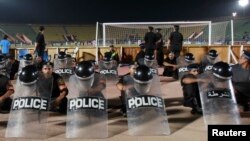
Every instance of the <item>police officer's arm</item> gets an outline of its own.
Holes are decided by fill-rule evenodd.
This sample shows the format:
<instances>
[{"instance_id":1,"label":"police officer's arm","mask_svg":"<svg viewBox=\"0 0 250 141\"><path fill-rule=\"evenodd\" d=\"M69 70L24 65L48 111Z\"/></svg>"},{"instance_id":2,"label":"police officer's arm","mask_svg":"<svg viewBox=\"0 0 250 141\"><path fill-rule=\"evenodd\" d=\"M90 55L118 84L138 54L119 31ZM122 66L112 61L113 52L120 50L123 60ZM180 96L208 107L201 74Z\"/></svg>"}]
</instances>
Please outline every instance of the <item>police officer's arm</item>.
<instances>
[{"instance_id":1,"label":"police officer's arm","mask_svg":"<svg viewBox=\"0 0 250 141\"><path fill-rule=\"evenodd\" d=\"M174 68L177 68L177 65L173 64L171 64L165 61L163 64L165 66L170 66Z\"/></svg>"},{"instance_id":2,"label":"police officer's arm","mask_svg":"<svg viewBox=\"0 0 250 141\"><path fill-rule=\"evenodd\" d=\"M67 93L68 95L68 90L64 81L62 78L59 78L58 81L58 86L60 91L60 95L56 98L56 102L58 105L65 96L66 98Z\"/></svg>"},{"instance_id":3,"label":"police officer's arm","mask_svg":"<svg viewBox=\"0 0 250 141\"><path fill-rule=\"evenodd\" d=\"M117 87L120 91L124 90L123 78L124 77L120 78L116 85Z\"/></svg>"},{"instance_id":4,"label":"police officer's arm","mask_svg":"<svg viewBox=\"0 0 250 141\"><path fill-rule=\"evenodd\" d=\"M186 78L188 77L184 78L183 77L182 82L185 84L190 84L200 82L204 82L207 80L196 78Z\"/></svg>"},{"instance_id":5,"label":"police officer's arm","mask_svg":"<svg viewBox=\"0 0 250 141\"><path fill-rule=\"evenodd\" d=\"M7 89L6 93L1 96L0 99L0 103L4 101L6 99L10 97L14 92L14 88L12 84L11 85L11 81L9 81L6 87Z\"/></svg>"},{"instance_id":6,"label":"police officer's arm","mask_svg":"<svg viewBox=\"0 0 250 141\"><path fill-rule=\"evenodd\" d=\"M95 94L102 91L102 90L106 88L106 81L104 77L105 76L101 77L97 86L89 89L89 91L88 91L90 95L93 94Z\"/></svg>"},{"instance_id":7,"label":"police officer's arm","mask_svg":"<svg viewBox=\"0 0 250 141\"><path fill-rule=\"evenodd\" d=\"M173 34L173 33L171 33L167 41L167 47L168 49L171 43L171 41Z\"/></svg>"},{"instance_id":8,"label":"police officer's arm","mask_svg":"<svg viewBox=\"0 0 250 141\"><path fill-rule=\"evenodd\" d=\"M103 88L104 90L106 86L106 82L105 79L100 79L99 84L96 88L95 86L95 90L99 92L103 90Z\"/></svg>"}]
</instances>

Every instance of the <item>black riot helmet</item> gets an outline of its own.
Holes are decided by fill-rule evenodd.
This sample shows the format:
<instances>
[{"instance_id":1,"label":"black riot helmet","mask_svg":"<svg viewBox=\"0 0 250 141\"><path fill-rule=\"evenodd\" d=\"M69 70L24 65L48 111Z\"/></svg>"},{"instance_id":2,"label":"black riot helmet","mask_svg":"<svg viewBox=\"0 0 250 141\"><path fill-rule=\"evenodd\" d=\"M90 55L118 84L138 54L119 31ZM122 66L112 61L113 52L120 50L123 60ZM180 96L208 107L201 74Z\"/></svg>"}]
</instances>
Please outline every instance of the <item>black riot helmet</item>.
<instances>
[{"instance_id":1,"label":"black riot helmet","mask_svg":"<svg viewBox=\"0 0 250 141\"><path fill-rule=\"evenodd\" d=\"M66 53L62 51L61 50L58 54L58 60L62 60L66 59Z\"/></svg>"},{"instance_id":2,"label":"black riot helmet","mask_svg":"<svg viewBox=\"0 0 250 141\"><path fill-rule=\"evenodd\" d=\"M31 54L27 54L23 56L23 59L27 61L31 61L33 58Z\"/></svg>"},{"instance_id":3,"label":"black riot helmet","mask_svg":"<svg viewBox=\"0 0 250 141\"><path fill-rule=\"evenodd\" d=\"M150 61L154 60L155 56L154 57L154 53L148 53L150 52L146 53L144 58L146 61Z\"/></svg>"},{"instance_id":4,"label":"black riot helmet","mask_svg":"<svg viewBox=\"0 0 250 141\"><path fill-rule=\"evenodd\" d=\"M95 74L94 69L94 64L93 66L92 62L88 61L82 61L78 63L75 70L75 74L76 78L78 78L81 82L76 84L80 90L84 92L88 91L89 88L91 88L94 82L94 77L95 79L94 74Z\"/></svg>"},{"instance_id":5,"label":"black riot helmet","mask_svg":"<svg viewBox=\"0 0 250 141\"><path fill-rule=\"evenodd\" d=\"M22 69L19 75L19 80L20 80L22 84L26 85L30 85L35 83L37 80L38 76L38 72L37 68L33 65L29 65L23 68Z\"/></svg>"},{"instance_id":6,"label":"black riot helmet","mask_svg":"<svg viewBox=\"0 0 250 141\"><path fill-rule=\"evenodd\" d=\"M104 66L106 69L110 69L113 67L112 58L113 60L112 56L112 53L110 52L105 52L103 60L104 64Z\"/></svg>"},{"instance_id":7,"label":"black riot helmet","mask_svg":"<svg viewBox=\"0 0 250 141\"><path fill-rule=\"evenodd\" d=\"M93 64L89 61L82 61L78 63L75 70L75 73L77 77L78 78L82 80L84 80L92 78L94 75L94 68Z\"/></svg>"},{"instance_id":8,"label":"black riot helmet","mask_svg":"<svg viewBox=\"0 0 250 141\"><path fill-rule=\"evenodd\" d=\"M226 80L231 79L232 75L232 67L227 63L221 61L219 62L218 62L214 64L212 69L213 75L217 77L218 78Z\"/></svg>"},{"instance_id":9,"label":"black riot helmet","mask_svg":"<svg viewBox=\"0 0 250 141\"><path fill-rule=\"evenodd\" d=\"M153 75L149 67L148 67L144 65L141 65L137 67L134 73L134 78L136 81L144 83L145 82L150 81L153 77Z\"/></svg>"},{"instance_id":10,"label":"black riot helmet","mask_svg":"<svg viewBox=\"0 0 250 141\"><path fill-rule=\"evenodd\" d=\"M208 54L211 59L215 59L218 55L216 50L213 49L209 51Z\"/></svg>"},{"instance_id":11,"label":"black riot helmet","mask_svg":"<svg viewBox=\"0 0 250 141\"><path fill-rule=\"evenodd\" d=\"M24 62L23 66L31 65L32 63L33 58L31 54L27 54L23 56L23 64Z\"/></svg>"},{"instance_id":12,"label":"black riot helmet","mask_svg":"<svg viewBox=\"0 0 250 141\"><path fill-rule=\"evenodd\" d=\"M150 69L150 68L144 65L141 65L137 67L133 75L134 79L134 87L139 94L147 94L149 91L151 87L151 83L153 78L153 74Z\"/></svg>"},{"instance_id":13,"label":"black riot helmet","mask_svg":"<svg viewBox=\"0 0 250 141\"><path fill-rule=\"evenodd\" d=\"M142 49L146 48L145 47L145 43L141 43L140 45L139 43L139 47Z\"/></svg>"},{"instance_id":14,"label":"black riot helmet","mask_svg":"<svg viewBox=\"0 0 250 141\"><path fill-rule=\"evenodd\" d=\"M191 62L195 60L195 59L192 53L186 53L185 55L185 59L187 62Z\"/></svg>"},{"instance_id":15,"label":"black riot helmet","mask_svg":"<svg viewBox=\"0 0 250 141\"><path fill-rule=\"evenodd\" d=\"M103 61L106 62L108 62L112 61L112 53L110 52L105 52L104 55Z\"/></svg>"},{"instance_id":16,"label":"black riot helmet","mask_svg":"<svg viewBox=\"0 0 250 141\"><path fill-rule=\"evenodd\" d=\"M155 57L154 54L155 53L147 52L144 57L144 62L146 66L151 67L153 66Z\"/></svg>"}]
</instances>

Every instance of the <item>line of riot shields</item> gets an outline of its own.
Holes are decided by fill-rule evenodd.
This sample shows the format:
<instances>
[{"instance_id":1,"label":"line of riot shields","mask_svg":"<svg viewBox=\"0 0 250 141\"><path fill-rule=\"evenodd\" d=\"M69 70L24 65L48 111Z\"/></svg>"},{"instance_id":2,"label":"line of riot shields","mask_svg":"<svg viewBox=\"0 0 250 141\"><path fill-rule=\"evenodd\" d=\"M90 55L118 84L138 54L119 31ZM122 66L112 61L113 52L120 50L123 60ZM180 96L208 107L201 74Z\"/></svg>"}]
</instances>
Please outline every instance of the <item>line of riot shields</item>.
<instances>
[{"instance_id":1,"label":"line of riot shields","mask_svg":"<svg viewBox=\"0 0 250 141\"><path fill-rule=\"evenodd\" d=\"M54 71L62 76L65 81L69 91L67 107L66 138L108 138L108 115L107 111L110 92L120 95L120 91L116 87L119 78L118 71L118 64L113 60L107 58L98 62L99 69L97 71L93 62L89 61L81 61L74 68L71 58L59 57L54 60ZM125 90L125 104L127 113L128 127L130 135L168 135L171 133L165 108L165 105L160 86L160 80L158 76L158 72L153 61L148 58L137 66L132 74L123 77L127 77L123 82ZM41 138L45 138L47 133L47 123L50 98L52 91L53 78L48 79L39 76L37 71L31 64L20 69L18 80L16 85L5 137ZM199 78L209 80L199 84L204 119L206 124L240 124L239 115L233 90L230 79L219 79L224 77L222 76L211 75L214 74L210 72L201 74ZM186 64L180 60L179 77L184 75Z\"/></svg>"},{"instance_id":2,"label":"line of riot shields","mask_svg":"<svg viewBox=\"0 0 250 141\"><path fill-rule=\"evenodd\" d=\"M226 63L221 61L218 55L215 50L210 50L209 55L205 55L200 64L198 70L200 74L196 78L202 81L198 81L199 92L202 110L204 121L206 125L215 124L240 124L240 116L234 92L234 89L231 81L232 73L232 69L230 65ZM179 57L177 61L178 67L178 71L179 79L181 79L184 75L188 73L188 65L193 64L195 59L191 53L187 53L184 57Z\"/></svg>"}]
</instances>

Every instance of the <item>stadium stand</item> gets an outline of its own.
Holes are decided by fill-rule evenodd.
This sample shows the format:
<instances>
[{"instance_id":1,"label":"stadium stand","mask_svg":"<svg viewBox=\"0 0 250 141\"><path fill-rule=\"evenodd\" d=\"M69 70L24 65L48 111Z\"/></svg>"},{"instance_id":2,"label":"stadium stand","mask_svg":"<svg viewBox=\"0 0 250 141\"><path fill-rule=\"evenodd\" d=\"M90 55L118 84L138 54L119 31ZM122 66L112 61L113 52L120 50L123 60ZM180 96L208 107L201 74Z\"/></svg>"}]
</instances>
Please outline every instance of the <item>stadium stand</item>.
<instances>
[{"instance_id":1,"label":"stadium stand","mask_svg":"<svg viewBox=\"0 0 250 141\"><path fill-rule=\"evenodd\" d=\"M10 35L15 38L17 34L25 35L27 38L33 41L35 40L35 37L36 35L32 28L31 29L30 25L27 25L23 24L19 25L3 24L5 25L0 25L0 27L3 31L4 29L4 32L8 33L8 35Z\"/></svg>"},{"instance_id":2,"label":"stadium stand","mask_svg":"<svg viewBox=\"0 0 250 141\"><path fill-rule=\"evenodd\" d=\"M68 25L66 26L65 27L65 28L68 34L70 34L76 36L76 40L79 41L83 42L86 41L91 41L95 39L95 33L96 27L93 25Z\"/></svg>"}]
</instances>

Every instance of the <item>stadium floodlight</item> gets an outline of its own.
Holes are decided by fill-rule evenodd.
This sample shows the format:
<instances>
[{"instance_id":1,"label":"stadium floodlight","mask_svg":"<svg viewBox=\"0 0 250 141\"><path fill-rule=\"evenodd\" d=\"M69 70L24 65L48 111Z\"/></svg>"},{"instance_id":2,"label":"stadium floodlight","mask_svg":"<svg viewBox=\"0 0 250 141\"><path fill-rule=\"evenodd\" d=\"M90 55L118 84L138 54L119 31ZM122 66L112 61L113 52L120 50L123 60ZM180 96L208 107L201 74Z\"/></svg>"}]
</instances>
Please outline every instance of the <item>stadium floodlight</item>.
<instances>
[{"instance_id":1,"label":"stadium floodlight","mask_svg":"<svg viewBox=\"0 0 250 141\"><path fill-rule=\"evenodd\" d=\"M241 7L244 7L248 5L249 1L250 0L239 0L238 3Z\"/></svg>"},{"instance_id":2,"label":"stadium floodlight","mask_svg":"<svg viewBox=\"0 0 250 141\"><path fill-rule=\"evenodd\" d=\"M232 15L234 17L236 17L237 13L238 12L233 12Z\"/></svg>"}]
</instances>

